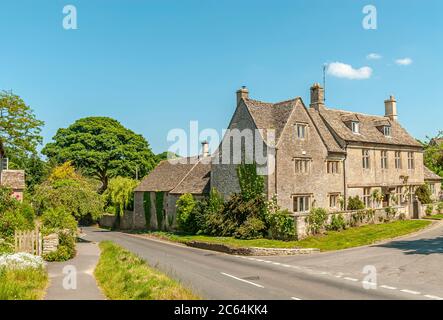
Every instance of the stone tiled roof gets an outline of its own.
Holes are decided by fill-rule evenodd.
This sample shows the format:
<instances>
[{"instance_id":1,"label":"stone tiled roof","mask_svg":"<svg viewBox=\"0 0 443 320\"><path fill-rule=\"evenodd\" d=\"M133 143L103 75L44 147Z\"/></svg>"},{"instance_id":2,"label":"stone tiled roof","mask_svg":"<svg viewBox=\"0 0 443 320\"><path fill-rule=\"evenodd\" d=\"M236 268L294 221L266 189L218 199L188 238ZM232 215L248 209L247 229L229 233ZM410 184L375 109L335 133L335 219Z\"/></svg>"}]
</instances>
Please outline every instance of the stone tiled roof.
<instances>
[{"instance_id":1,"label":"stone tiled roof","mask_svg":"<svg viewBox=\"0 0 443 320\"><path fill-rule=\"evenodd\" d=\"M312 108L309 108L308 111L313 122L316 127L318 132L324 143L329 152L343 153L344 151L333 136L331 132L328 128L325 122L316 110Z\"/></svg>"},{"instance_id":2,"label":"stone tiled roof","mask_svg":"<svg viewBox=\"0 0 443 320\"><path fill-rule=\"evenodd\" d=\"M443 180L443 178L438 175L425 166L424 167L424 180L439 180L439 181Z\"/></svg>"},{"instance_id":3,"label":"stone tiled roof","mask_svg":"<svg viewBox=\"0 0 443 320\"><path fill-rule=\"evenodd\" d=\"M191 157L189 158L182 158L162 161L148 176L146 176L136 188L135 191L140 192L156 191L170 192L174 189L182 191L174 193L198 193L198 189L204 191L207 183L209 189L209 180L210 164L203 164L195 157Z\"/></svg>"},{"instance_id":4,"label":"stone tiled roof","mask_svg":"<svg viewBox=\"0 0 443 320\"><path fill-rule=\"evenodd\" d=\"M2 185L11 188L15 190L24 190L25 188L25 172L22 170L2 170L0 173L0 185Z\"/></svg>"},{"instance_id":5,"label":"stone tiled roof","mask_svg":"<svg viewBox=\"0 0 443 320\"><path fill-rule=\"evenodd\" d=\"M269 129L275 129L275 139L277 143L293 109L300 98L295 99L273 104L271 103L267 103L251 99L243 99L258 129L262 129L265 131ZM264 138L266 142L266 133L263 138Z\"/></svg>"},{"instance_id":6,"label":"stone tiled roof","mask_svg":"<svg viewBox=\"0 0 443 320\"><path fill-rule=\"evenodd\" d=\"M406 146L422 148L421 144L411 136L408 133L397 121L391 121L385 117L381 116L376 116L340 110L325 108L321 108L319 112L322 117L341 139L348 142L385 144ZM350 128L345 124L344 119L348 119L351 118L355 118L359 120L360 134L354 134ZM379 124L391 126L391 137L386 137L378 128Z\"/></svg>"},{"instance_id":7,"label":"stone tiled roof","mask_svg":"<svg viewBox=\"0 0 443 320\"><path fill-rule=\"evenodd\" d=\"M210 162L204 163L201 161L195 165L186 176L174 189L169 192L172 194L182 194L186 193L197 194L209 194L210 188L210 178L211 166Z\"/></svg>"}]
</instances>

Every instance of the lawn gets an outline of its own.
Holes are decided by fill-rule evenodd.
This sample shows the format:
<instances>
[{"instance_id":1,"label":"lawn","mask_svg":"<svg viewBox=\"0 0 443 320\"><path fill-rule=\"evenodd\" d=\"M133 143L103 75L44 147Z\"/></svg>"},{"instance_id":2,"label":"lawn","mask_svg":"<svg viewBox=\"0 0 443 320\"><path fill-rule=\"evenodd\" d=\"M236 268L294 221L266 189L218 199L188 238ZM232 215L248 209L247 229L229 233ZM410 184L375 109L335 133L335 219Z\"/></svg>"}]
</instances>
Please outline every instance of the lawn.
<instances>
[{"instance_id":1,"label":"lawn","mask_svg":"<svg viewBox=\"0 0 443 320\"><path fill-rule=\"evenodd\" d=\"M380 224L368 225L349 229L339 232L331 231L324 235L311 237L298 241L283 241L266 239L248 240L237 239L230 237L215 237L199 235L185 235L176 233L160 232L150 232L146 235L177 242L184 243L191 241L199 241L223 244L234 247L254 247L277 248L317 248L323 251L337 250L366 245L372 244L379 241L393 238L415 232L428 226L433 222L420 220L408 220L404 221L397 221L385 224Z\"/></svg>"},{"instance_id":2,"label":"lawn","mask_svg":"<svg viewBox=\"0 0 443 320\"><path fill-rule=\"evenodd\" d=\"M187 289L183 287L180 283L170 278L166 275L151 267L142 259L119 246L111 242L100 242L101 254L100 259L95 271L95 276L100 286L108 299L115 300L195 300L200 298Z\"/></svg>"},{"instance_id":3,"label":"lawn","mask_svg":"<svg viewBox=\"0 0 443 320\"><path fill-rule=\"evenodd\" d=\"M29 268L22 270L12 270L4 268L0 270L0 300L39 300L43 298L48 281L47 273L44 268L36 269Z\"/></svg>"},{"instance_id":4,"label":"lawn","mask_svg":"<svg viewBox=\"0 0 443 320\"><path fill-rule=\"evenodd\" d=\"M424 217L424 219L437 220L443 220L443 214L438 214L436 215L428 216Z\"/></svg>"}]
</instances>

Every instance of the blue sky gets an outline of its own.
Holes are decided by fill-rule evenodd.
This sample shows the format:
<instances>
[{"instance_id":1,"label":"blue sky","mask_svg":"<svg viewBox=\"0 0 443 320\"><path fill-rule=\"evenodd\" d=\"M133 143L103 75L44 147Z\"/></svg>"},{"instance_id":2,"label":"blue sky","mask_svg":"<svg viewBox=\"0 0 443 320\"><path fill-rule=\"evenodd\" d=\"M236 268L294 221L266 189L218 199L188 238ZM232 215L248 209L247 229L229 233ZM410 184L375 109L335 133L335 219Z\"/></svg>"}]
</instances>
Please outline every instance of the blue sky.
<instances>
[{"instance_id":1,"label":"blue sky","mask_svg":"<svg viewBox=\"0 0 443 320\"><path fill-rule=\"evenodd\" d=\"M157 154L170 146L166 139L168 131L173 128L189 128L189 120L198 120L200 129L214 128L220 131L227 126L235 106L235 91L244 84L248 87L252 98L273 102L300 96L308 103L310 84L322 81L322 64L337 62L352 66L359 75L359 68L367 67L373 70L369 78L359 80L335 77L343 70L339 69L327 76L327 102L329 106L383 115L385 99L391 94L397 96L400 122L417 138L433 135L442 129L443 110L441 100L443 64L442 18L443 3L439 0L416 1L300 0L236 0L87 0L75 1L41 0L1 0L0 31L2 42L0 65L0 88L14 91L33 107L38 117L46 122L43 133L47 143L59 127L66 127L78 118L94 115L110 116L117 119L132 130L145 136ZM78 30L66 30L62 28L63 6L74 4L78 12ZM377 30L364 30L362 8L369 3L377 8ZM399 66L395 60L410 58L413 63ZM367 59L369 53L381 54L382 59Z\"/></svg>"}]
</instances>

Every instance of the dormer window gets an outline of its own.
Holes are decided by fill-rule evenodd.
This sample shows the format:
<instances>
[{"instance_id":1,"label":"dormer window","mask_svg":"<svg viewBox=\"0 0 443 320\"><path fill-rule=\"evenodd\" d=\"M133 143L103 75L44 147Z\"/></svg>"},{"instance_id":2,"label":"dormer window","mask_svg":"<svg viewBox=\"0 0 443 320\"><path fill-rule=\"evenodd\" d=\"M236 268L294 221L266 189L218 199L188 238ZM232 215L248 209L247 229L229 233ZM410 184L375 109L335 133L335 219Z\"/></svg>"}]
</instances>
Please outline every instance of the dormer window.
<instances>
[{"instance_id":1,"label":"dormer window","mask_svg":"<svg viewBox=\"0 0 443 320\"><path fill-rule=\"evenodd\" d=\"M358 134L360 133L360 129L359 122L355 121L352 121L351 123L351 127L352 131L354 134Z\"/></svg>"},{"instance_id":2,"label":"dormer window","mask_svg":"<svg viewBox=\"0 0 443 320\"><path fill-rule=\"evenodd\" d=\"M391 126L383 126L383 132L384 136L389 137L391 137Z\"/></svg>"}]
</instances>

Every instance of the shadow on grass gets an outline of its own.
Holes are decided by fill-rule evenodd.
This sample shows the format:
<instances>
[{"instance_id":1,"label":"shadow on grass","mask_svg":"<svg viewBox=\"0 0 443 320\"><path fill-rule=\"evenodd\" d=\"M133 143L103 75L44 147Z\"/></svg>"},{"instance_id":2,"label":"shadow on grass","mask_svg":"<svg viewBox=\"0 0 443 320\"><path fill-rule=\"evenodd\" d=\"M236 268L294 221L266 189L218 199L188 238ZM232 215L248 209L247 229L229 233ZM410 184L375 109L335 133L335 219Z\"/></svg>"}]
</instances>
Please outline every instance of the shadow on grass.
<instances>
[{"instance_id":1,"label":"shadow on grass","mask_svg":"<svg viewBox=\"0 0 443 320\"><path fill-rule=\"evenodd\" d=\"M395 249L402 250L404 254L410 255L417 254L423 255L438 254L443 254L443 237L437 237L430 239L408 240L398 241L394 241L384 244L374 246L377 247L390 248Z\"/></svg>"}]
</instances>

